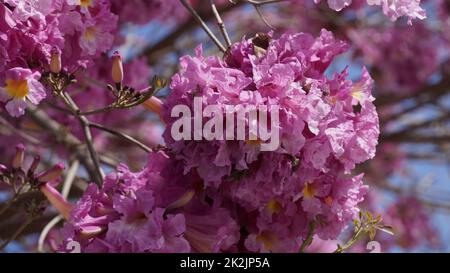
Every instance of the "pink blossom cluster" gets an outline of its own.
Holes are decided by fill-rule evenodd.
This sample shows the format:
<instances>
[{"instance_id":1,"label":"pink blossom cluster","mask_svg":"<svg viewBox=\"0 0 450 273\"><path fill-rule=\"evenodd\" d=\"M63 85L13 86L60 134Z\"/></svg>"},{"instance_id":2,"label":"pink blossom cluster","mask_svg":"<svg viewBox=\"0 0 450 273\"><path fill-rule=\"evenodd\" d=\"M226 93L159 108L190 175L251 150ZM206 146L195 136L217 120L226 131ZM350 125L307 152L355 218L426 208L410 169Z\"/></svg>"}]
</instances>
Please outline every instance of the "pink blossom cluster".
<instances>
[{"instance_id":1,"label":"pink blossom cluster","mask_svg":"<svg viewBox=\"0 0 450 273\"><path fill-rule=\"evenodd\" d=\"M428 27L421 23L417 23L412 26L397 26L382 28L366 28L350 30L348 35L353 42L357 49L357 53L362 55L365 63L375 71L382 71L382 73L376 73L376 82L379 90L387 92L391 92L395 91L400 93L416 91L424 85L432 74L437 71L439 64L439 40ZM415 71L411 74L409 71ZM395 43L395 47L391 46Z\"/></svg>"},{"instance_id":2,"label":"pink blossom cluster","mask_svg":"<svg viewBox=\"0 0 450 273\"><path fill-rule=\"evenodd\" d=\"M53 1L43 0L29 1L7 0L0 4L0 55L0 100L6 104L6 110L13 116L19 116L23 114L28 100L33 104L38 104L46 95L42 86L38 81L40 77L40 72L44 70L49 62L52 48L56 47L63 51L62 61L66 69L72 71L81 66L85 66L100 54L109 50L113 43L114 35L117 25L117 16L111 13L109 1L100 0L83 0Z\"/></svg>"},{"instance_id":3,"label":"pink blossom cluster","mask_svg":"<svg viewBox=\"0 0 450 273\"><path fill-rule=\"evenodd\" d=\"M206 188L218 189L233 202L244 208L246 212L258 214L254 229L247 242L249 248L256 251L276 250L275 243L270 247L261 243L260 237L281 237L274 241L288 240L291 244L278 244L286 249L295 249L295 238L304 236L309 222L316 221L321 223L315 230L322 238L335 238L346 224L358 211L357 206L366 190L361 181L362 175L354 177L345 177L356 165L374 156L379 132L377 114L370 95L372 82L367 72L363 70L362 79L355 83L346 79L348 72L344 71L329 79L323 74L334 57L347 49L347 44L334 39L330 32L323 30L318 38L303 33L291 35L286 34L265 44L249 39L233 45L223 60L216 57L203 57L199 47L195 57L186 56L181 58L181 71L172 78L171 91L165 104L164 117L168 129L164 133L165 143L175 152L175 157L185 162L184 173L195 170L203 180ZM201 97L204 105L220 105L225 114L225 105L280 105L280 146L275 152L260 152L260 141L174 141L171 135L171 126L177 119L171 116L171 109L176 105L183 104L192 107L194 97Z\"/></svg>"},{"instance_id":4,"label":"pink blossom cluster","mask_svg":"<svg viewBox=\"0 0 450 273\"><path fill-rule=\"evenodd\" d=\"M72 210L68 222L60 232L63 243L58 246L55 236L52 241L60 251L68 251L67 245L73 241L80 243L82 252L196 252L209 252L230 251L236 246L239 239L239 227L231 215L230 211L220 205L219 200L208 202L205 193L198 184L198 177L194 175L180 175L182 166L162 152L150 153L146 168L139 172L131 172L126 165L119 165L117 172L107 176L103 185L100 189L94 184L90 184L83 196Z\"/></svg>"},{"instance_id":5,"label":"pink blossom cluster","mask_svg":"<svg viewBox=\"0 0 450 273\"><path fill-rule=\"evenodd\" d=\"M312 204L321 197L316 195L310 199L288 205L286 212L282 212L283 206L276 201L269 202L262 211L247 211L217 190L205 188L201 179L194 171L182 176L183 163L168 157L164 152L150 154L147 166L141 172L131 172L126 165L120 165L115 173L108 175L101 190L94 184L90 184L83 196L74 207L67 205L71 211L66 225L49 241L57 251L69 251L69 243L73 241L80 243L82 252L244 252L252 251L259 252L293 252L298 251L301 239L307 233L307 216L302 207L308 203ZM357 202L361 200L361 176L353 180L337 180L335 189L330 190L329 198L335 198L333 208L345 214L342 207L347 206L354 210ZM334 224L342 225L336 218L334 223L326 223L324 218L320 218L321 232L332 232L337 228Z\"/></svg>"},{"instance_id":6,"label":"pink blossom cluster","mask_svg":"<svg viewBox=\"0 0 450 273\"><path fill-rule=\"evenodd\" d=\"M114 13L119 15L119 19L121 23L145 24L152 20L164 21L176 18L186 18L187 14L184 8L178 0L127 0L125 4L123 0L111 0L111 8Z\"/></svg>"},{"instance_id":7,"label":"pink blossom cluster","mask_svg":"<svg viewBox=\"0 0 450 273\"><path fill-rule=\"evenodd\" d=\"M371 6L380 6L384 14L394 21L401 17L405 16L409 18L407 19L410 25L413 19L425 19L426 15L425 10L420 7L420 0L367 0L367 4ZM340 11L344 8L352 4L352 0L326 0L330 8L337 11ZM355 1L359 7L363 1ZM314 0L315 3L319 3L321 0Z\"/></svg>"},{"instance_id":8,"label":"pink blossom cluster","mask_svg":"<svg viewBox=\"0 0 450 273\"><path fill-rule=\"evenodd\" d=\"M168 127L164 135L169 150L151 153L146 167L140 172L131 172L127 166L121 164L116 173L110 174L101 189L91 184L82 198L72 210L69 222L61 232L63 252L71 240L80 243L84 252L217 252L230 251L273 252L296 252L305 238L312 233L322 239L335 239L359 211L358 206L367 190L362 181L362 174L352 177L349 172L359 163L373 157L378 135L378 119L370 92L372 81L364 69L361 82L346 81L347 69L328 80L324 72L335 56L347 48L345 43L335 40L330 32L323 30L318 38L302 33L282 36L278 39L268 37L267 44L253 38L234 44L225 58L203 57L200 46L195 57L187 56L181 58L181 71L173 77L171 87L172 91L164 107L163 116ZM257 105L280 104L280 122L281 146L274 152L261 152L259 142L237 141L174 141L168 132L174 120L170 115L171 106L182 104L191 107L195 96L203 98L203 104L252 104Z\"/></svg>"},{"instance_id":9,"label":"pink blossom cluster","mask_svg":"<svg viewBox=\"0 0 450 273\"><path fill-rule=\"evenodd\" d=\"M179 0L128 0L125 2L122 0L110 0L111 4L111 9L113 13L119 15L119 24L125 24L129 23L133 24L142 25L150 22L169 23L174 21L179 22L189 19L189 14ZM201 0L190 0L188 1L197 11L201 12L204 11L209 12L210 4L209 2L205 2ZM229 0L215 0L214 3L218 7L225 4L229 4Z\"/></svg>"},{"instance_id":10,"label":"pink blossom cluster","mask_svg":"<svg viewBox=\"0 0 450 273\"><path fill-rule=\"evenodd\" d=\"M429 211L424 206L421 201L412 195L401 196L383 212L383 219L391 224L394 229L395 236L383 236L379 239L384 248L388 249L394 246L400 246L406 249L414 249L414 248L426 245L434 248L438 247L438 232L432 224Z\"/></svg>"}]
</instances>

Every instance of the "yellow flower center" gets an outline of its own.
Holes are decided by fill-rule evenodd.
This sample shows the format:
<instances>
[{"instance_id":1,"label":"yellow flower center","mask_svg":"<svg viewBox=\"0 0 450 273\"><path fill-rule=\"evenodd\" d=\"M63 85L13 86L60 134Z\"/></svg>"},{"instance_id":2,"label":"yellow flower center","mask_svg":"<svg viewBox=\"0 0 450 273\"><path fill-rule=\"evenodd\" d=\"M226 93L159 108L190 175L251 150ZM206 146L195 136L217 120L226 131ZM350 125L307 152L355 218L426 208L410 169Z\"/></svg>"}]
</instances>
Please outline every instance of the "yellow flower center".
<instances>
[{"instance_id":1,"label":"yellow flower center","mask_svg":"<svg viewBox=\"0 0 450 273\"><path fill-rule=\"evenodd\" d=\"M94 27L88 27L83 34L83 36L86 40L91 41L93 41L95 39L96 33L96 28Z\"/></svg>"},{"instance_id":2,"label":"yellow flower center","mask_svg":"<svg viewBox=\"0 0 450 273\"><path fill-rule=\"evenodd\" d=\"M269 212L274 213L278 213L280 212L282 208L280 203L279 202L275 200L271 200L267 205L267 208Z\"/></svg>"},{"instance_id":3,"label":"yellow flower center","mask_svg":"<svg viewBox=\"0 0 450 273\"><path fill-rule=\"evenodd\" d=\"M257 138L255 139L249 139L245 140L245 144L256 146L260 145L262 143L261 139L260 139L256 136L253 134L249 137L252 138Z\"/></svg>"},{"instance_id":4,"label":"yellow flower center","mask_svg":"<svg viewBox=\"0 0 450 273\"><path fill-rule=\"evenodd\" d=\"M328 97L328 102L333 105L335 105L338 100L336 96L332 96L334 97Z\"/></svg>"},{"instance_id":5,"label":"yellow flower center","mask_svg":"<svg viewBox=\"0 0 450 273\"><path fill-rule=\"evenodd\" d=\"M359 101L361 101L363 99L362 88L361 84L355 84L351 91L351 93L352 97Z\"/></svg>"},{"instance_id":6,"label":"yellow flower center","mask_svg":"<svg viewBox=\"0 0 450 273\"><path fill-rule=\"evenodd\" d=\"M262 234L257 235L256 240L261 242L264 246L265 249L271 251L274 246L277 240L277 238L273 233L265 231L264 231L260 233Z\"/></svg>"},{"instance_id":7,"label":"yellow flower center","mask_svg":"<svg viewBox=\"0 0 450 273\"><path fill-rule=\"evenodd\" d=\"M5 89L8 94L15 99L22 99L26 97L28 95L29 91L27 80L17 80L7 79L6 81L6 85Z\"/></svg>"},{"instance_id":8,"label":"yellow flower center","mask_svg":"<svg viewBox=\"0 0 450 273\"><path fill-rule=\"evenodd\" d=\"M93 1L91 0L80 0L80 6L86 8L90 7L91 6Z\"/></svg>"},{"instance_id":9,"label":"yellow flower center","mask_svg":"<svg viewBox=\"0 0 450 273\"><path fill-rule=\"evenodd\" d=\"M325 203L329 206L331 206L333 202L333 198L331 196L327 196L324 200L325 200Z\"/></svg>"},{"instance_id":10,"label":"yellow flower center","mask_svg":"<svg viewBox=\"0 0 450 273\"><path fill-rule=\"evenodd\" d=\"M306 198L311 198L315 196L315 190L312 184L313 183L306 183L306 184L303 190L303 196Z\"/></svg>"}]
</instances>

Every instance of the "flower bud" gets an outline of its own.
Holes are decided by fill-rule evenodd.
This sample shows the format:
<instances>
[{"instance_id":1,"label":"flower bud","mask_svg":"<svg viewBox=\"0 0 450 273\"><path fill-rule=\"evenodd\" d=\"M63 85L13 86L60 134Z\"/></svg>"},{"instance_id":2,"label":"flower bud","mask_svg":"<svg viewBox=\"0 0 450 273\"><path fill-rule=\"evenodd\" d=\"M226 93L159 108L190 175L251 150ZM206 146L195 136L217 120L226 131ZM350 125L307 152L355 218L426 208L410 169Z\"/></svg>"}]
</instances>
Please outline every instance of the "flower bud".
<instances>
[{"instance_id":1,"label":"flower bud","mask_svg":"<svg viewBox=\"0 0 450 273\"><path fill-rule=\"evenodd\" d=\"M81 227L80 228L80 234L79 234L82 239L88 239L93 238L104 232L106 229L106 227L96 226L83 226Z\"/></svg>"},{"instance_id":2,"label":"flower bud","mask_svg":"<svg viewBox=\"0 0 450 273\"><path fill-rule=\"evenodd\" d=\"M70 214L73 208L73 205L66 200L59 192L48 183L44 183L40 188L40 191L45 195L48 200L60 213L66 220L68 220L70 216Z\"/></svg>"},{"instance_id":3,"label":"flower bud","mask_svg":"<svg viewBox=\"0 0 450 273\"><path fill-rule=\"evenodd\" d=\"M50 70L51 72L56 74L60 73L62 68L61 57L61 52L59 48L55 46L55 47L52 48L51 53L50 66Z\"/></svg>"},{"instance_id":4,"label":"flower bud","mask_svg":"<svg viewBox=\"0 0 450 273\"><path fill-rule=\"evenodd\" d=\"M123 73L122 58L119 52L117 51L115 51L112 56L113 61L111 73L113 81L116 83L121 83L123 80Z\"/></svg>"},{"instance_id":5,"label":"flower bud","mask_svg":"<svg viewBox=\"0 0 450 273\"><path fill-rule=\"evenodd\" d=\"M0 165L0 175L4 174L7 170L7 167L1 164Z\"/></svg>"},{"instance_id":6,"label":"flower bud","mask_svg":"<svg viewBox=\"0 0 450 273\"><path fill-rule=\"evenodd\" d=\"M20 144L16 146L16 153L14 156L12 163L12 167L16 169L20 168L22 165L24 159L24 155L25 147L23 144Z\"/></svg>"},{"instance_id":7,"label":"flower bud","mask_svg":"<svg viewBox=\"0 0 450 273\"><path fill-rule=\"evenodd\" d=\"M56 165L44 172L43 172L37 176L37 180L40 182L50 182L55 180L60 177L64 169L65 168L63 163L60 163Z\"/></svg>"},{"instance_id":8,"label":"flower bud","mask_svg":"<svg viewBox=\"0 0 450 273\"><path fill-rule=\"evenodd\" d=\"M31 174L35 172L40 162L40 158L39 156L35 156L32 163L29 168L28 173Z\"/></svg>"},{"instance_id":9,"label":"flower bud","mask_svg":"<svg viewBox=\"0 0 450 273\"><path fill-rule=\"evenodd\" d=\"M162 113L162 106L163 104L161 100L156 97L153 96L143 103L143 104L146 108L153 112L157 114L161 117Z\"/></svg>"}]
</instances>

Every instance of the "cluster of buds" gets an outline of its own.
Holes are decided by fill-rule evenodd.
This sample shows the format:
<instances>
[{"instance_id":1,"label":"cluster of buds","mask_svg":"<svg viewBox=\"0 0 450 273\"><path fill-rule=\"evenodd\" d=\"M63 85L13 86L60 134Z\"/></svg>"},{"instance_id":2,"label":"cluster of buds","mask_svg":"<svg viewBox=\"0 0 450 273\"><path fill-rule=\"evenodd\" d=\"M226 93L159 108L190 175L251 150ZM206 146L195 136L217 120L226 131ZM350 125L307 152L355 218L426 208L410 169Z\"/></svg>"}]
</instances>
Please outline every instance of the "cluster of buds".
<instances>
[{"instance_id":1,"label":"cluster of buds","mask_svg":"<svg viewBox=\"0 0 450 273\"><path fill-rule=\"evenodd\" d=\"M156 76L154 77L150 86L142 90L137 90L134 88L129 86L123 85L124 73L121 54L117 51L115 51L112 56L112 61L111 76L115 86L108 84L107 89L111 91L115 99L115 101L106 107L99 110L119 108L130 108L136 106L145 102L145 106L155 112L160 113L162 103L160 100L152 96L158 91L166 86L166 81L161 78ZM61 96L61 93L64 92L69 85L76 82L75 76L71 73L69 73L62 68L61 57L61 51L56 47L54 47L51 52L51 56L49 66L49 70L42 74L41 82L51 87L54 95Z\"/></svg>"},{"instance_id":2,"label":"cluster of buds","mask_svg":"<svg viewBox=\"0 0 450 273\"><path fill-rule=\"evenodd\" d=\"M58 47L53 47L51 51L51 56L49 66L50 70L43 73L41 77L41 81L45 84L51 87L52 91L53 91L54 95L59 95L71 84L76 83L75 76L71 73L69 73L62 69L61 55L61 51Z\"/></svg>"},{"instance_id":3,"label":"cluster of buds","mask_svg":"<svg viewBox=\"0 0 450 273\"><path fill-rule=\"evenodd\" d=\"M114 87L111 85L107 85L107 87L113 94L116 99L116 101L111 104L110 107L115 108L129 108L143 103L150 99L153 102L157 98L152 98L155 93L166 86L166 81L156 76L153 78L151 86L142 90L136 90L135 88L128 86L122 84L124 76L124 74L122 62L122 58L119 52L115 51L112 56L113 62L111 72L111 76L114 82Z\"/></svg>"},{"instance_id":4,"label":"cluster of buds","mask_svg":"<svg viewBox=\"0 0 450 273\"><path fill-rule=\"evenodd\" d=\"M9 167L0 164L0 183L4 183L12 188L15 197L28 192L39 190L47 197L52 196L51 193L54 184L58 183L61 175L64 169L64 164L62 163L57 164L44 171L38 172L37 170L40 164L40 156L35 156L32 161L31 164L27 169L24 165L25 153L25 149L24 145L20 144L16 146L16 151L12 159ZM42 206L32 200L29 207L28 205L26 210L34 213L37 211L42 211Z\"/></svg>"}]
</instances>

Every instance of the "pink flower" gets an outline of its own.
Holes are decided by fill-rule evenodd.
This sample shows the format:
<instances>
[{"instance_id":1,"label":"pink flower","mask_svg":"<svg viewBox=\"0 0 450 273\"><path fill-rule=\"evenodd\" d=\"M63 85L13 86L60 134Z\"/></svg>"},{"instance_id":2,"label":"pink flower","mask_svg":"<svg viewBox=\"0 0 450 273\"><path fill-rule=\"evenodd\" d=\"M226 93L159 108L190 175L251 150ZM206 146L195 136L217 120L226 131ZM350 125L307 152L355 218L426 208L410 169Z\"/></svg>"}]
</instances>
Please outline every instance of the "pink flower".
<instances>
[{"instance_id":1,"label":"pink flower","mask_svg":"<svg viewBox=\"0 0 450 273\"><path fill-rule=\"evenodd\" d=\"M366 64L370 67L379 71L383 71L377 79L378 92L392 92L392 90L403 93L407 92L411 93L416 91L426 84L432 74L436 72L439 65L440 37L436 37L432 31L424 24L419 22L411 26L400 26L376 28L353 29L348 32L349 37L351 38L358 50L357 54L361 56ZM392 44L397 45L392 48ZM409 71L415 71L411 74Z\"/></svg>"},{"instance_id":2,"label":"pink flower","mask_svg":"<svg viewBox=\"0 0 450 273\"><path fill-rule=\"evenodd\" d=\"M394 236L383 234L378 238L383 247L388 248L397 245L407 249L411 249L425 244L431 247L437 247L439 241L438 234L430 216L430 214L420 201L414 196L407 195L405 196L401 196L392 204L388 207L383 215L383 221L392 226L394 230Z\"/></svg>"},{"instance_id":3,"label":"pink flower","mask_svg":"<svg viewBox=\"0 0 450 273\"><path fill-rule=\"evenodd\" d=\"M24 22L31 18L36 20L45 21L45 16L51 13L54 9L53 0L39 0L31 1L9 0L4 1L13 7L15 7L12 16L17 20Z\"/></svg>"},{"instance_id":4,"label":"pink flower","mask_svg":"<svg viewBox=\"0 0 450 273\"><path fill-rule=\"evenodd\" d=\"M345 178L344 173L350 173L356 165L374 156L379 132L378 118L371 93L372 80L364 68L359 82L347 81L348 69L328 80L324 73L334 57L347 49L347 45L335 39L330 32L323 30L317 39L305 33L283 35L278 39L267 38L266 42L254 38L232 45L230 52L223 59L202 56L201 48L197 48L195 57L185 56L181 58L181 71L172 78L171 92L164 105L163 117L168 126L164 134L165 142L183 163L184 173L196 172L204 182L204 188L209 192L220 192L219 197L239 208L238 218L249 234L244 243L247 250L268 252L289 251L298 251L299 245L307 233L309 223L316 220L318 227L315 233L323 239L336 238L358 211L358 206L368 188L362 184L362 175ZM267 105L276 104L280 106L280 131L281 145L276 151L262 152L257 141L228 140L196 141L183 140L177 141L171 138L170 127L175 119L169 115L173 105L183 104L191 108L195 97L201 97L203 105L220 105L224 110L226 105Z\"/></svg>"},{"instance_id":5,"label":"pink flower","mask_svg":"<svg viewBox=\"0 0 450 273\"><path fill-rule=\"evenodd\" d=\"M337 246L339 242L336 240L324 240L317 237L314 237L312 242L311 245L306 248L306 252L311 253L333 253L337 248Z\"/></svg>"},{"instance_id":6,"label":"pink flower","mask_svg":"<svg viewBox=\"0 0 450 273\"><path fill-rule=\"evenodd\" d=\"M335 10L338 11L342 10L343 8L349 6L352 2L352 0L328 0L328 5L330 8ZM321 0L314 0L315 4L320 3Z\"/></svg>"},{"instance_id":7,"label":"pink flower","mask_svg":"<svg viewBox=\"0 0 450 273\"><path fill-rule=\"evenodd\" d=\"M111 3L112 9L114 13L119 15L119 19L121 23L145 24L153 20L165 21L186 19L187 15L186 11L182 5L180 4L178 0L127 0L126 3L120 0L112 0Z\"/></svg>"},{"instance_id":8,"label":"pink flower","mask_svg":"<svg viewBox=\"0 0 450 273\"><path fill-rule=\"evenodd\" d=\"M372 6L374 5L382 7L383 13L387 16L393 21L397 20L399 17L406 16L408 17L408 23L411 24L411 19L425 19L426 17L425 10L420 7L420 0L367 0L367 4ZM353 0L328 0L328 5L332 10L340 11L344 8L351 5ZM314 0L315 4L320 3L321 0Z\"/></svg>"},{"instance_id":9,"label":"pink flower","mask_svg":"<svg viewBox=\"0 0 450 273\"><path fill-rule=\"evenodd\" d=\"M386 15L393 21L397 19L402 16L408 16L408 23L412 25L412 19L425 19L426 17L425 10L420 7L420 0L367 0L368 5L375 5L382 6L383 12Z\"/></svg>"},{"instance_id":10,"label":"pink flower","mask_svg":"<svg viewBox=\"0 0 450 273\"><path fill-rule=\"evenodd\" d=\"M108 175L102 188L98 189L94 184L90 184L83 196L74 207L66 225L61 231L63 241L60 247L63 252L67 243L74 241L80 242L83 252L196 252L225 251L235 245L239 239L239 228L227 209L208 204L197 197L190 181L192 177L180 175L182 169L177 167L178 163L169 158L163 152L150 154L149 165L140 172L134 173L130 171L126 165L120 165L115 173Z\"/></svg>"},{"instance_id":11,"label":"pink flower","mask_svg":"<svg viewBox=\"0 0 450 273\"><path fill-rule=\"evenodd\" d=\"M7 70L5 74L5 80L0 89L0 101L6 102L6 109L11 116L17 117L23 115L27 106L27 101L28 101L35 105L39 104L41 100L45 98L46 96L45 90L43 86L39 81L41 73L18 67Z\"/></svg>"}]
</instances>

